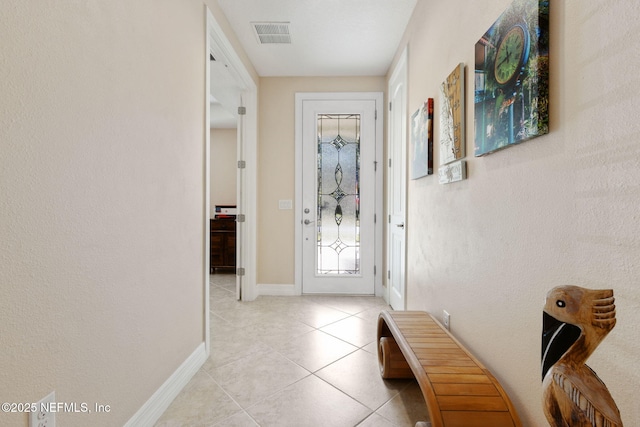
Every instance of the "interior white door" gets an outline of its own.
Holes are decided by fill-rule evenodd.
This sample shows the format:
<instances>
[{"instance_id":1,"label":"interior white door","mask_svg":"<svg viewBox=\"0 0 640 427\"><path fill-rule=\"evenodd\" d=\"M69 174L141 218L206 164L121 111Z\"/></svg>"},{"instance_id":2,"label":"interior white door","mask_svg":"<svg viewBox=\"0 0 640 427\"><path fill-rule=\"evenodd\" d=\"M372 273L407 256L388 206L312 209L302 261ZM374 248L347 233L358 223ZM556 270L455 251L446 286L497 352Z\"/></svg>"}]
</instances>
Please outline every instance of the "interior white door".
<instances>
[{"instance_id":1,"label":"interior white door","mask_svg":"<svg viewBox=\"0 0 640 427\"><path fill-rule=\"evenodd\" d=\"M389 127L389 148L388 199L387 203L389 216L387 248L389 303L395 310L402 310L406 309L405 296L406 290L405 269L406 234L405 222L406 218L405 212L406 208L407 121L406 104L406 50L392 74L389 85L390 102Z\"/></svg>"},{"instance_id":2,"label":"interior white door","mask_svg":"<svg viewBox=\"0 0 640 427\"><path fill-rule=\"evenodd\" d=\"M354 100L347 99L317 100L307 99L302 102L302 267L302 292L309 294L375 294L374 276L376 237L375 229L376 183L375 175L376 147L376 99Z\"/></svg>"}]
</instances>

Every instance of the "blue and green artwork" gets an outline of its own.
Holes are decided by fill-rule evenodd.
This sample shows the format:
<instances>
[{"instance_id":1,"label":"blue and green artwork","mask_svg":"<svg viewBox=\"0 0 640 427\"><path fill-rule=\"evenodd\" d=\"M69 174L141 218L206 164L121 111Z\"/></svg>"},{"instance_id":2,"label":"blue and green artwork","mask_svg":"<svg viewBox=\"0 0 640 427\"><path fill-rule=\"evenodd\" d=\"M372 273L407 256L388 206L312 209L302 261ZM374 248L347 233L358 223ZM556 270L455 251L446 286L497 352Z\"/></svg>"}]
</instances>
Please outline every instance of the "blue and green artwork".
<instances>
[{"instance_id":1,"label":"blue and green artwork","mask_svg":"<svg viewBox=\"0 0 640 427\"><path fill-rule=\"evenodd\" d=\"M549 1L533 0L515 0L475 45L475 156L482 156L544 134L549 133L549 92Z\"/></svg>"}]
</instances>

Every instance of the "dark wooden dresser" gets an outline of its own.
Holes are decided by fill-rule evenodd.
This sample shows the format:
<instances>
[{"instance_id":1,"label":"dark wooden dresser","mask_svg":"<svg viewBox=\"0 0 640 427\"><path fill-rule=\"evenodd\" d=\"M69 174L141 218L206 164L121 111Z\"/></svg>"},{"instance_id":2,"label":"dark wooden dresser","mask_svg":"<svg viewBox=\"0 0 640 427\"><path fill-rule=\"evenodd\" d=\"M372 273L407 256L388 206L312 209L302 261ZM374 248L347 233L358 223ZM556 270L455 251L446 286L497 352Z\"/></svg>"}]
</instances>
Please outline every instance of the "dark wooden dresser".
<instances>
[{"instance_id":1,"label":"dark wooden dresser","mask_svg":"<svg viewBox=\"0 0 640 427\"><path fill-rule=\"evenodd\" d=\"M235 218L210 219L210 272L213 273L220 269L233 270L236 266L236 223Z\"/></svg>"}]
</instances>

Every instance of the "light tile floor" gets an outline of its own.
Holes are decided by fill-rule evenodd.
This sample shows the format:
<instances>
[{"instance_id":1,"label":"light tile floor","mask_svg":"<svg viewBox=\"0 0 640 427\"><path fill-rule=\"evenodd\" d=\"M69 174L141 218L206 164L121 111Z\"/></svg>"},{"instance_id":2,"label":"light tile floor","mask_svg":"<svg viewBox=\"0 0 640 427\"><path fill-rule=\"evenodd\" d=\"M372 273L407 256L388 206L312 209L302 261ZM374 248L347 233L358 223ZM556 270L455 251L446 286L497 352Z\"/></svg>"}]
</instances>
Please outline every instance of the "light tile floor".
<instances>
[{"instance_id":1,"label":"light tile floor","mask_svg":"<svg viewBox=\"0 0 640 427\"><path fill-rule=\"evenodd\" d=\"M416 382L412 380L384 380L380 379L376 349L376 320L380 310L389 308L381 298L367 297L304 296L298 297L260 297L252 302L235 302L235 275L210 275L211 339L211 355L205 364L170 406L157 423L156 427L198 426L253 427L257 426L296 427L391 427L414 426L416 422L428 420L426 405Z\"/></svg>"}]
</instances>

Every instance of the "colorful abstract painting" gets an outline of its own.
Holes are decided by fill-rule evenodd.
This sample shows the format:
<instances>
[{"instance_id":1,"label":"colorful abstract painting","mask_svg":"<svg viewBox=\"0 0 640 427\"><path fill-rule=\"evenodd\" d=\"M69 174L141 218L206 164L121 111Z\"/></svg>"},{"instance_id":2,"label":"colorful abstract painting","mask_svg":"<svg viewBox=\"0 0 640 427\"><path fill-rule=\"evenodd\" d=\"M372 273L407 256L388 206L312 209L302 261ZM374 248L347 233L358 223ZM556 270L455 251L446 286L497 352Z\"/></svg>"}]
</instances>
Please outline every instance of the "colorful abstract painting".
<instances>
[{"instance_id":1,"label":"colorful abstract painting","mask_svg":"<svg viewBox=\"0 0 640 427\"><path fill-rule=\"evenodd\" d=\"M548 134L549 130L548 108L549 102L548 88L549 84L549 1L535 0L515 0L475 45L475 156L482 156L541 135Z\"/></svg>"}]
</instances>

